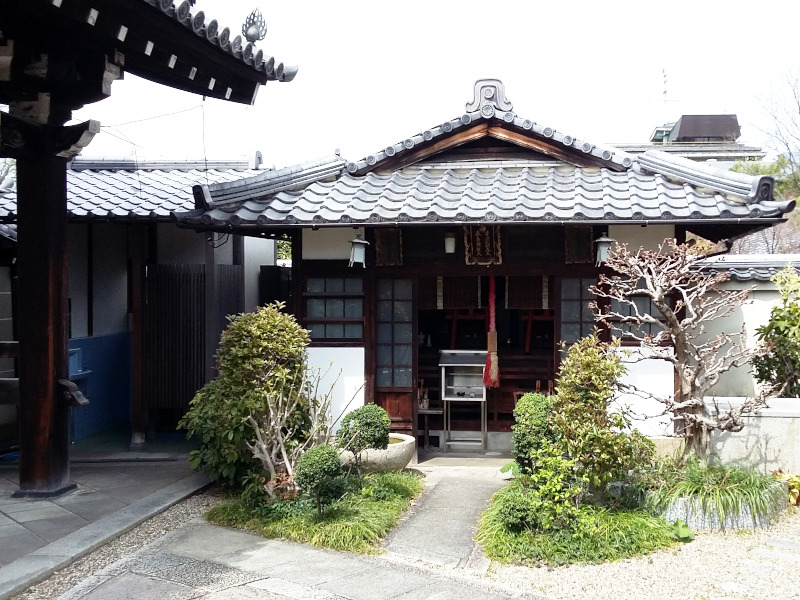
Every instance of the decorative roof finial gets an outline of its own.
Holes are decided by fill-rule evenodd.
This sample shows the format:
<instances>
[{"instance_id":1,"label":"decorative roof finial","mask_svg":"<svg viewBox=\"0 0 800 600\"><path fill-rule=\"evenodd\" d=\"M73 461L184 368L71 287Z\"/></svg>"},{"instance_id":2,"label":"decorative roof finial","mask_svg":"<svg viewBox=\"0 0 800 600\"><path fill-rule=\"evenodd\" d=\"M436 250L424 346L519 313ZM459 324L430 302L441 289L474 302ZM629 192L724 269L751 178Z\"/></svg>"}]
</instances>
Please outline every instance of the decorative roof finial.
<instances>
[{"instance_id":1,"label":"decorative roof finial","mask_svg":"<svg viewBox=\"0 0 800 600\"><path fill-rule=\"evenodd\" d=\"M267 32L267 26L259 9L255 8L247 18L242 26L242 33L248 42L253 43L264 39Z\"/></svg>"},{"instance_id":2,"label":"decorative roof finial","mask_svg":"<svg viewBox=\"0 0 800 600\"><path fill-rule=\"evenodd\" d=\"M466 104L466 108L467 112L473 112L479 110L486 105L492 106L496 109L504 111L511 111L514 107L505 97L504 83L498 79L482 79L475 82L474 97L472 101Z\"/></svg>"}]
</instances>

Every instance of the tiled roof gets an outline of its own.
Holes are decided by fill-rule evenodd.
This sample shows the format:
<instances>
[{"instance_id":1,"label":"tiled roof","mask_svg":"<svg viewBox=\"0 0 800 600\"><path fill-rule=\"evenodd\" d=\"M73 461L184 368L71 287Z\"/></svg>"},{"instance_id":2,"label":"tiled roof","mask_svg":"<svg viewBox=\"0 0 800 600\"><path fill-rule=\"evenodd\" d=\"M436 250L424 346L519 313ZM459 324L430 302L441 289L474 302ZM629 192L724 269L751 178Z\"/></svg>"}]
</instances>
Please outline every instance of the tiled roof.
<instances>
[{"instance_id":1,"label":"tiled roof","mask_svg":"<svg viewBox=\"0 0 800 600\"><path fill-rule=\"evenodd\" d=\"M732 280L745 281L769 281L772 276L787 265L791 265L797 270L800 266L800 254L762 254L740 255L726 254L703 259L696 264L711 273L728 272Z\"/></svg>"},{"instance_id":2,"label":"tiled roof","mask_svg":"<svg viewBox=\"0 0 800 600\"><path fill-rule=\"evenodd\" d=\"M226 228L230 227L354 225L403 223L516 222L694 222L702 220L765 224L779 220L794 207L794 202L776 202L773 198L773 179L734 173L652 149L638 156L581 140L515 115L499 80L479 80L465 114L385 148L359 161L346 163L346 171L331 181L336 165L316 181L307 164L297 167L297 175L287 174L278 187L257 186L249 180L195 189L199 209L175 215L179 224L191 227ZM436 162L437 154L486 137L527 150L537 160L452 160ZM263 174L258 177L267 180L275 174Z\"/></svg>"},{"instance_id":3,"label":"tiled roof","mask_svg":"<svg viewBox=\"0 0 800 600\"><path fill-rule=\"evenodd\" d=\"M667 222L724 219L758 220L767 217L781 217L788 204L770 201L747 204L744 200L734 202L717 193L702 192L690 185L671 182L665 176L629 171L624 172L562 166L502 166L487 162L459 167L430 164L407 167L396 171L372 172L360 177L345 174L333 181L311 183L304 190L279 192L271 196L179 215L179 221L188 225L211 226L231 225L236 227L266 225L384 224L410 222L595 222L656 221Z\"/></svg>"},{"instance_id":4,"label":"tiled roof","mask_svg":"<svg viewBox=\"0 0 800 600\"><path fill-rule=\"evenodd\" d=\"M67 209L71 220L103 219L126 220L146 219L167 221L172 212L191 210L195 205L192 189L196 184L221 183L235 181L260 174L265 171L248 167L251 163L230 161L136 162L129 160L87 160L75 159L67 170ZM0 193L0 219L12 220L17 209L16 192Z\"/></svg>"}]
</instances>

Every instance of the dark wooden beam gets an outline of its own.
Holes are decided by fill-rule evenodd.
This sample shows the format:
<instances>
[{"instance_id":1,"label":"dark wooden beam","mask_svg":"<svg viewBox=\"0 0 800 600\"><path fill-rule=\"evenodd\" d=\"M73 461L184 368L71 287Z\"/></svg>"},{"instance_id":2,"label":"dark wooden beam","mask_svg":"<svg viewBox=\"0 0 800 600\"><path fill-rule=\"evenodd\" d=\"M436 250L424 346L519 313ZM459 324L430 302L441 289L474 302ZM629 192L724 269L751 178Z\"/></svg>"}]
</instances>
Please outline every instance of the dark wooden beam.
<instances>
[{"instance_id":1,"label":"dark wooden beam","mask_svg":"<svg viewBox=\"0 0 800 600\"><path fill-rule=\"evenodd\" d=\"M132 395L131 418L131 439L129 447L129 451L143 451L146 447L146 412L144 398L144 325L145 275L148 231L146 224L136 224L129 227L129 243L131 259L131 302L132 324Z\"/></svg>"}]
</instances>

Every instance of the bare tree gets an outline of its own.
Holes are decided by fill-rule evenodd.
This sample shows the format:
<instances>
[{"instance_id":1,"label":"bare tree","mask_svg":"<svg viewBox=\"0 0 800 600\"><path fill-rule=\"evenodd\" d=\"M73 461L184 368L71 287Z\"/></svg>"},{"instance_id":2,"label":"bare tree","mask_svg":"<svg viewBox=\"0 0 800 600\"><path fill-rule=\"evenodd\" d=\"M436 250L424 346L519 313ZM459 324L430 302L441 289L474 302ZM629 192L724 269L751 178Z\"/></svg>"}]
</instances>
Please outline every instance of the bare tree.
<instances>
[{"instance_id":1,"label":"bare tree","mask_svg":"<svg viewBox=\"0 0 800 600\"><path fill-rule=\"evenodd\" d=\"M744 325L736 335L723 331L714 335L707 334L706 329L711 322L725 318L746 301L752 289L736 290L723 289L719 285L728 279L727 273L711 274L701 271L696 262L703 257L689 245L679 244L673 239L666 239L657 251L639 250L632 254L625 245L616 245L605 264L613 274L601 274L598 284L589 289L599 300L591 304L597 320L639 342L648 351L646 355L673 363L679 382L679 388L674 395L659 399L686 439L686 452L692 451L700 457L707 457L711 430L739 431L744 427L743 415L757 410L764 402L763 397L747 399L741 406L711 413L703 400L707 393L719 380L721 375L732 368L749 363L756 351L745 345Z\"/></svg>"}]
</instances>

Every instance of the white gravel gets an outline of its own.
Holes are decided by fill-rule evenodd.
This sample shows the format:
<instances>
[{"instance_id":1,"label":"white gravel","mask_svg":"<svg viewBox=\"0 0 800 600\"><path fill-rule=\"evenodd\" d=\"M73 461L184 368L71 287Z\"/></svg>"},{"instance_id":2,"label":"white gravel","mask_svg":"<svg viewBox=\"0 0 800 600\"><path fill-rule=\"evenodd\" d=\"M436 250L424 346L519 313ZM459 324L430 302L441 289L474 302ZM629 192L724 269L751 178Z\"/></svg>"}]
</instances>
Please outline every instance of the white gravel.
<instances>
[{"instance_id":1,"label":"white gravel","mask_svg":"<svg viewBox=\"0 0 800 600\"><path fill-rule=\"evenodd\" d=\"M538 593L553 599L576 600L759 600L775 598L800 600L800 509L789 509L769 529L752 532L697 533L693 542L643 557L596 565L574 565L553 568L539 567L531 568L493 563L488 577L515 590Z\"/></svg>"},{"instance_id":2,"label":"white gravel","mask_svg":"<svg viewBox=\"0 0 800 600\"><path fill-rule=\"evenodd\" d=\"M770 529L753 532L697 533L694 542L639 558L597 565L575 565L554 568L513 566L494 563L485 571L455 568L449 575L475 581L476 586L497 586L510 591L537 594L556 600L758 600L770 598L800 600L800 509L789 509ZM99 570L132 553L202 514L221 499L214 490L187 499L29 589L19 597L29 600L43 600L56 598Z\"/></svg>"}]
</instances>

